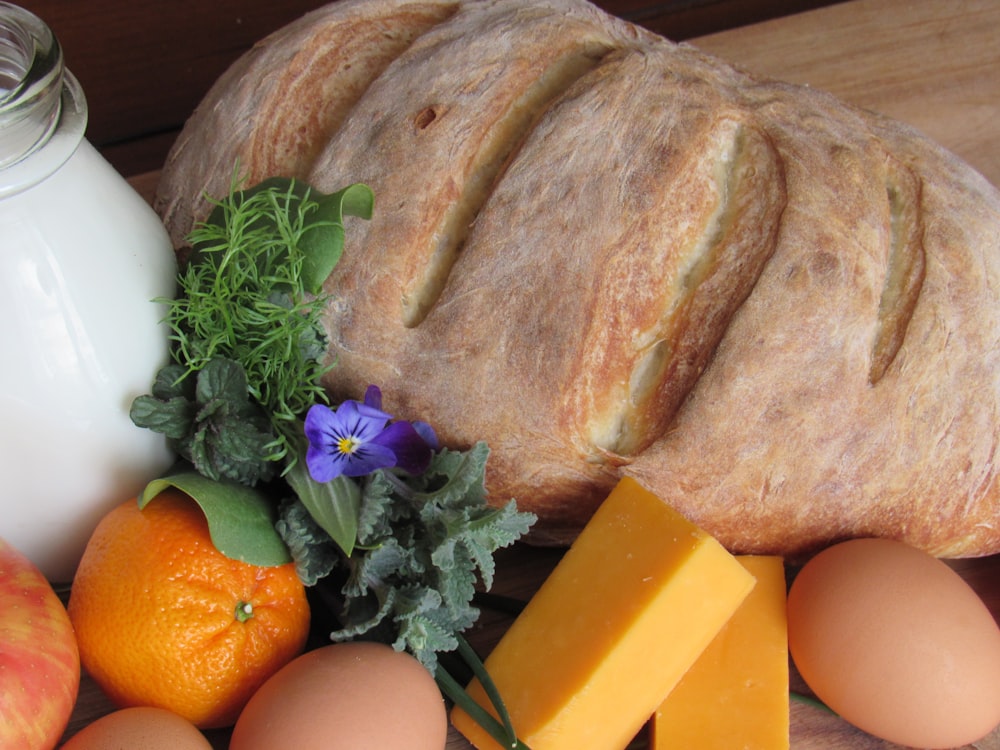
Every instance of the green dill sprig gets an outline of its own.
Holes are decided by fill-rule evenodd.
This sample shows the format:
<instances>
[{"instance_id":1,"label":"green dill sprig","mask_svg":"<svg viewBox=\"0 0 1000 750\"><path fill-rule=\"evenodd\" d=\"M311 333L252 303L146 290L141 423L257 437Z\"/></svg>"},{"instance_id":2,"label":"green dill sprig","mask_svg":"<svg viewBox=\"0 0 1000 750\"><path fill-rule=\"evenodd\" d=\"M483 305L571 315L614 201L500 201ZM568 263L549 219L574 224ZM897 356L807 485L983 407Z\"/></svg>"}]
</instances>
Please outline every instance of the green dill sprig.
<instances>
[{"instance_id":1,"label":"green dill sprig","mask_svg":"<svg viewBox=\"0 0 1000 750\"><path fill-rule=\"evenodd\" d=\"M242 363L249 394L269 416L276 436L268 458L277 461L289 455L299 432L298 421L310 404L327 399L319 379L330 367L322 362L326 349L326 337L319 318L328 299L308 294L302 280L304 257L300 240L311 227L310 218L318 210L318 203L307 197L299 200L290 185L284 190L260 190L240 201L235 194L217 204L212 219L194 230L190 237L195 252L180 278L182 294L169 303L168 319L179 362L191 373L199 371L217 356Z\"/></svg>"},{"instance_id":2,"label":"green dill sprig","mask_svg":"<svg viewBox=\"0 0 1000 750\"><path fill-rule=\"evenodd\" d=\"M214 208L208 219L189 234L192 251L178 276L178 293L174 298L156 300L166 305L172 356L169 383L159 377L157 393L136 399L131 414L134 423L167 434L175 450L205 476L252 484L273 474L275 464L292 464L297 458L302 416L311 404L328 400L320 381L331 365L326 362L327 338L320 318L328 301L321 287L343 251L343 215L370 218L373 202L370 188L356 184L328 196L296 180L272 179L241 191L235 177L229 196L213 202ZM268 423L266 446L260 450L258 428L252 445L247 443L243 424L254 411ZM224 367L230 375L224 384L204 375Z\"/></svg>"}]
</instances>

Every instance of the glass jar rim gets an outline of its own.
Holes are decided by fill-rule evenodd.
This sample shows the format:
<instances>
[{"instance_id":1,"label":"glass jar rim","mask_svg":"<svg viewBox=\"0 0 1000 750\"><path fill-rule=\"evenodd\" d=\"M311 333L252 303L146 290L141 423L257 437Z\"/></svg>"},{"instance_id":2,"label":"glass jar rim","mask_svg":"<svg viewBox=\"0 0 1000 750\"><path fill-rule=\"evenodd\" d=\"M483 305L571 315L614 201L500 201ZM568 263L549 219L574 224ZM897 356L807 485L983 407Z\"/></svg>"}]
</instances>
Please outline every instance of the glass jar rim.
<instances>
[{"instance_id":1,"label":"glass jar rim","mask_svg":"<svg viewBox=\"0 0 1000 750\"><path fill-rule=\"evenodd\" d=\"M86 101L78 82L65 68L61 46L49 27L33 13L11 3L0 1L0 197L25 189L53 173L70 157L83 138L87 117Z\"/></svg>"}]
</instances>

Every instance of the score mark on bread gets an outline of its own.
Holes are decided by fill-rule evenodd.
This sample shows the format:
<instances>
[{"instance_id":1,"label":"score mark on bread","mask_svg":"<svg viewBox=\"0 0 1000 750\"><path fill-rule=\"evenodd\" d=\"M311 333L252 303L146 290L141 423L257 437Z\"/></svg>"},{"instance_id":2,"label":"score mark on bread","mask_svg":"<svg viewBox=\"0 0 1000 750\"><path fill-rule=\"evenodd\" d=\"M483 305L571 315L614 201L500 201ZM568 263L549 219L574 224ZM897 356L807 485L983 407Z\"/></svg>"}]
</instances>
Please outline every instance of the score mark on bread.
<instances>
[{"instance_id":1,"label":"score mark on bread","mask_svg":"<svg viewBox=\"0 0 1000 750\"><path fill-rule=\"evenodd\" d=\"M872 363L869 379L873 385L881 379L902 345L907 326L918 300L925 273L925 256L922 240L922 230L920 209L921 195L919 179L909 170L889 158L889 170L886 182L888 225L888 259L885 283L879 305L876 335L873 346Z\"/></svg>"},{"instance_id":2,"label":"score mark on bread","mask_svg":"<svg viewBox=\"0 0 1000 750\"><path fill-rule=\"evenodd\" d=\"M658 201L614 243L618 251L612 255L601 278L600 301L592 306L605 314L591 316L579 379L570 386L578 413L590 415L584 426L586 438L601 451L628 456L642 451L665 432L679 406L708 363L734 312L747 297L773 250L780 215L785 203L785 187L780 163L766 136L734 114L694 128L687 139L679 134L681 126L670 128L671 157L657 162ZM653 143L651 159L669 142Z\"/></svg>"}]
</instances>

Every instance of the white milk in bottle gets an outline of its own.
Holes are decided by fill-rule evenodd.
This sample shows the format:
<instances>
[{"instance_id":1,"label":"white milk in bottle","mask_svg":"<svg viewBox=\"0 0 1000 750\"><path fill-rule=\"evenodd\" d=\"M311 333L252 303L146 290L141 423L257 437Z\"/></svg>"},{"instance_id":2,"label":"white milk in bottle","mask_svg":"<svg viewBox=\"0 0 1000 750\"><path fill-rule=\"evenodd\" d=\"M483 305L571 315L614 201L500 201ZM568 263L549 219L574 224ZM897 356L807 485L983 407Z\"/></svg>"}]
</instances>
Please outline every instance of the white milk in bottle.
<instances>
[{"instance_id":1,"label":"white milk in bottle","mask_svg":"<svg viewBox=\"0 0 1000 750\"><path fill-rule=\"evenodd\" d=\"M150 391L156 371L166 362L168 349L164 307L152 299L174 295L176 266L169 238L155 213L84 137L88 106L77 82L65 68L59 44L42 20L18 7L0 1L0 352L0 536L24 553L54 582L69 582L93 528L108 510L135 494L170 464L171 456L162 435L133 426L128 413L133 398Z\"/></svg>"}]
</instances>

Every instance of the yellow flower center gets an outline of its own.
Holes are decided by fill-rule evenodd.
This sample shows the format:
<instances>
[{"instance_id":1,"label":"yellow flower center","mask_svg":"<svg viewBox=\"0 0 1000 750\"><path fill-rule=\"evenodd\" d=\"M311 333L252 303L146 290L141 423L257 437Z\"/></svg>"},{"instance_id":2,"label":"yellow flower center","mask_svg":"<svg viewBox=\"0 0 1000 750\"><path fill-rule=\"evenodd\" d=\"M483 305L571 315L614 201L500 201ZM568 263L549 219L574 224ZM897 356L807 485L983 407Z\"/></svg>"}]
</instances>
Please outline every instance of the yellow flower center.
<instances>
[{"instance_id":1,"label":"yellow flower center","mask_svg":"<svg viewBox=\"0 0 1000 750\"><path fill-rule=\"evenodd\" d=\"M339 452L345 455L350 455L358 448L358 442L354 437L348 436L339 439L337 445Z\"/></svg>"}]
</instances>

